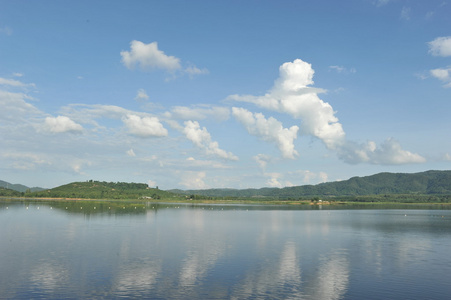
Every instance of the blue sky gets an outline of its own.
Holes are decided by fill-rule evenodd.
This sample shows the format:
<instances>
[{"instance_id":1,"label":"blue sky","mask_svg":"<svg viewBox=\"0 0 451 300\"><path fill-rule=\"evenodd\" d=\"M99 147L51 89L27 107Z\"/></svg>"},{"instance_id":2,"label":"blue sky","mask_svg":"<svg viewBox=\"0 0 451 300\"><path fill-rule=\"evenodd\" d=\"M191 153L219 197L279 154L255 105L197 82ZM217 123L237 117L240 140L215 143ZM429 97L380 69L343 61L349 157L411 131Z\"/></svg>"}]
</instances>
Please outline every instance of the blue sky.
<instances>
[{"instance_id":1,"label":"blue sky","mask_svg":"<svg viewBox=\"0 0 451 300\"><path fill-rule=\"evenodd\" d=\"M0 179L30 186L53 187L71 182L88 180L142 182L165 189L281 187L340 180L383 172L417 172L433 169L449 169L451 165L451 1L376 0L320 1L0 1Z\"/></svg>"}]
</instances>

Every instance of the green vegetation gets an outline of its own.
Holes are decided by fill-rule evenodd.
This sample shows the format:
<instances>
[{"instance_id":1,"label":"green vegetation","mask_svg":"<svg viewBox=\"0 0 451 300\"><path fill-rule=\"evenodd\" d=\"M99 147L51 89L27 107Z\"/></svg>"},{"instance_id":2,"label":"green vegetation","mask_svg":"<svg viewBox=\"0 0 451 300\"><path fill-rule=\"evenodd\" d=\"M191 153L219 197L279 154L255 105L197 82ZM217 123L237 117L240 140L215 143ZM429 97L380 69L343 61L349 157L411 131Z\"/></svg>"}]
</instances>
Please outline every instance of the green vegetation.
<instances>
[{"instance_id":1,"label":"green vegetation","mask_svg":"<svg viewBox=\"0 0 451 300\"><path fill-rule=\"evenodd\" d=\"M170 202L188 201L194 203L216 203L220 202L235 203L300 204L324 204L365 203L451 203L451 171L428 171L414 174L396 173L384 173L363 177L354 177L345 181L281 188L246 189L242 190L234 189L180 190L163 191L157 188L149 188L145 183L103 182L90 180L85 182L75 182L51 189L42 191L33 191L29 189L23 192L14 191L10 189L0 188L0 196L5 197L76 199L135 200L149 201Z\"/></svg>"},{"instance_id":2,"label":"green vegetation","mask_svg":"<svg viewBox=\"0 0 451 300\"><path fill-rule=\"evenodd\" d=\"M325 199L335 201L378 202L393 202L416 203L422 202L433 203L438 203L451 202L451 171L429 171L425 172L410 174L402 173L380 173L375 175L363 177L354 177L348 180L336 182L324 183L316 185L309 185L279 188L243 189L245 190L229 189L187 190L188 191L172 190L172 192L188 195L197 195L205 197L214 197L222 199L234 199L245 198L275 200L273 199L286 200L306 200L310 199L314 200Z\"/></svg>"},{"instance_id":3,"label":"green vegetation","mask_svg":"<svg viewBox=\"0 0 451 300\"><path fill-rule=\"evenodd\" d=\"M19 197L23 196L23 194L19 192L14 190L1 187L0 188L0 196L5 197Z\"/></svg>"},{"instance_id":4,"label":"green vegetation","mask_svg":"<svg viewBox=\"0 0 451 300\"><path fill-rule=\"evenodd\" d=\"M157 199L155 200L166 198L177 199L186 198L166 191L159 190L158 188L149 188L147 184L138 183L110 182L103 182L90 180L86 182L76 182L51 189L43 191L30 193L25 196L30 197L53 198L65 198L88 199Z\"/></svg>"}]
</instances>

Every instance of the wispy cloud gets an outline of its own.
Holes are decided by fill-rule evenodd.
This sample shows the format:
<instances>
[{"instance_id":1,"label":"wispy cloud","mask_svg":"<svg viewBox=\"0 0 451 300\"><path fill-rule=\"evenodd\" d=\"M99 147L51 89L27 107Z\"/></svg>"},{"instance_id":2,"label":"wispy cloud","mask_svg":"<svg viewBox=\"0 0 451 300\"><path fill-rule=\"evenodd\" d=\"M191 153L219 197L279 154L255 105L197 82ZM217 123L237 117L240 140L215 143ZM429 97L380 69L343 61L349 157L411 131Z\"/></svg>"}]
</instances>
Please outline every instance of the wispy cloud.
<instances>
[{"instance_id":1,"label":"wispy cloud","mask_svg":"<svg viewBox=\"0 0 451 300\"><path fill-rule=\"evenodd\" d=\"M359 144L349 141L348 141L339 149L338 154L341 159L348 163L354 164L366 162L364 163L383 165L392 165L409 164L422 163L426 162L426 159L420 155L403 149L398 141L392 138L388 138L378 147L375 142L371 141L364 144Z\"/></svg>"},{"instance_id":2,"label":"wispy cloud","mask_svg":"<svg viewBox=\"0 0 451 300\"><path fill-rule=\"evenodd\" d=\"M136 155L133 149L130 149L126 151L126 154L131 157L136 157Z\"/></svg>"},{"instance_id":3,"label":"wispy cloud","mask_svg":"<svg viewBox=\"0 0 451 300\"><path fill-rule=\"evenodd\" d=\"M209 70L205 68L200 69L198 68L194 65L190 65L184 69L184 72L188 74L191 77L198 75L209 74Z\"/></svg>"},{"instance_id":4,"label":"wispy cloud","mask_svg":"<svg viewBox=\"0 0 451 300\"><path fill-rule=\"evenodd\" d=\"M181 175L181 180L180 184L189 189L205 189L210 187L205 183L206 172L200 171L199 172L193 171L183 171Z\"/></svg>"},{"instance_id":5,"label":"wispy cloud","mask_svg":"<svg viewBox=\"0 0 451 300\"><path fill-rule=\"evenodd\" d=\"M355 68L348 68L341 66L335 65L329 66L329 69L336 71L338 73L350 74L355 73L357 72Z\"/></svg>"},{"instance_id":6,"label":"wispy cloud","mask_svg":"<svg viewBox=\"0 0 451 300\"><path fill-rule=\"evenodd\" d=\"M12 79L0 78L0 86L4 86L19 87L23 88L24 87L35 87L35 84L33 83L24 83L18 80Z\"/></svg>"},{"instance_id":7,"label":"wispy cloud","mask_svg":"<svg viewBox=\"0 0 451 300\"><path fill-rule=\"evenodd\" d=\"M404 6L401 11L400 17L401 19L406 21L410 20L411 16L411 8L409 7Z\"/></svg>"},{"instance_id":8,"label":"wispy cloud","mask_svg":"<svg viewBox=\"0 0 451 300\"><path fill-rule=\"evenodd\" d=\"M136 97L135 95L135 100L138 101L145 101L149 100L149 97L147 93L144 89L139 89L137 92Z\"/></svg>"},{"instance_id":9,"label":"wispy cloud","mask_svg":"<svg viewBox=\"0 0 451 300\"><path fill-rule=\"evenodd\" d=\"M13 32L13 31L10 27L6 26L2 26L4 27L0 27L0 34L4 34L8 36L11 36Z\"/></svg>"},{"instance_id":10,"label":"wispy cloud","mask_svg":"<svg viewBox=\"0 0 451 300\"><path fill-rule=\"evenodd\" d=\"M380 7L385 5L389 3L392 0L375 0L374 3L376 6Z\"/></svg>"},{"instance_id":11,"label":"wispy cloud","mask_svg":"<svg viewBox=\"0 0 451 300\"><path fill-rule=\"evenodd\" d=\"M184 121L185 128L184 126L183 132L188 140L190 140L193 144L199 148L204 150L206 154L210 155L214 155L220 158L230 160L238 160L238 157L231 153L219 148L218 142L212 140L210 134L204 126L202 129L197 121Z\"/></svg>"},{"instance_id":12,"label":"wispy cloud","mask_svg":"<svg viewBox=\"0 0 451 300\"><path fill-rule=\"evenodd\" d=\"M289 128L284 128L281 122L272 117L266 119L262 113L253 113L243 108L232 107L232 111L234 116L246 129L251 134L257 136L264 140L275 143L281 152L283 157L286 158L294 159L298 154L294 146L294 140L297 138L298 126L293 126Z\"/></svg>"},{"instance_id":13,"label":"wispy cloud","mask_svg":"<svg viewBox=\"0 0 451 300\"><path fill-rule=\"evenodd\" d=\"M226 107L207 105L195 105L191 107L181 106L175 106L171 108L171 110L164 113L165 117L178 120L203 120L208 118L212 118L218 121L224 121L228 119L230 115L230 109Z\"/></svg>"}]
</instances>

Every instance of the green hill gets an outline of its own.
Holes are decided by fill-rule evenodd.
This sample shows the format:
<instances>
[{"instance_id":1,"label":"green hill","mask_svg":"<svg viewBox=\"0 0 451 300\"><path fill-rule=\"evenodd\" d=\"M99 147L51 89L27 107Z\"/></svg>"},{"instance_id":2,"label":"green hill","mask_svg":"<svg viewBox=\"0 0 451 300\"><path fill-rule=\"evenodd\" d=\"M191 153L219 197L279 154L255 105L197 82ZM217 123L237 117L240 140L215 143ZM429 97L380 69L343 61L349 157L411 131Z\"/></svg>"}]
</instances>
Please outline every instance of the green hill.
<instances>
[{"instance_id":1,"label":"green hill","mask_svg":"<svg viewBox=\"0 0 451 300\"><path fill-rule=\"evenodd\" d=\"M281 199L298 199L302 197L333 197L379 195L399 195L403 194L440 195L451 195L451 171L426 171L426 172L407 174L409 173L380 173L375 175L363 177L354 177L344 181L324 183L316 185L309 185L279 188L243 189L244 190L232 189L224 189L190 190L184 191L178 190L171 190L174 192L190 195L189 194L213 197L265 197Z\"/></svg>"},{"instance_id":2,"label":"green hill","mask_svg":"<svg viewBox=\"0 0 451 300\"><path fill-rule=\"evenodd\" d=\"M157 188L149 188L147 184L138 183L110 182L90 181L84 182L74 182L48 190L32 193L26 196L35 197L64 198L98 199L137 199L141 198L146 199L156 199L181 198L181 196L166 191L160 190Z\"/></svg>"},{"instance_id":3,"label":"green hill","mask_svg":"<svg viewBox=\"0 0 451 300\"><path fill-rule=\"evenodd\" d=\"M0 188L0 196L3 197L21 197L22 195L22 193L15 190L5 188L1 187Z\"/></svg>"},{"instance_id":4,"label":"green hill","mask_svg":"<svg viewBox=\"0 0 451 300\"><path fill-rule=\"evenodd\" d=\"M38 187L33 187L31 188L21 184L12 184L8 182L0 180L0 187L13 190L20 192L25 192L30 191L32 192L45 190L45 189Z\"/></svg>"}]
</instances>

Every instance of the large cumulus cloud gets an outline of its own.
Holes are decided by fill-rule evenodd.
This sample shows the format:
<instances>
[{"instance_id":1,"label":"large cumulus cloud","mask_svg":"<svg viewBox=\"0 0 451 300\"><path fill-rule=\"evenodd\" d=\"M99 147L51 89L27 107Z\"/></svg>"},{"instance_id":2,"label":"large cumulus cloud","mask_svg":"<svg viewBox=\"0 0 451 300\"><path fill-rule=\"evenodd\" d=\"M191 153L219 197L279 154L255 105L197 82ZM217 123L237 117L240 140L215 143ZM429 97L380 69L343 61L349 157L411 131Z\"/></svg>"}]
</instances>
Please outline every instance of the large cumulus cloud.
<instances>
[{"instance_id":1,"label":"large cumulus cloud","mask_svg":"<svg viewBox=\"0 0 451 300\"><path fill-rule=\"evenodd\" d=\"M261 114L253 114L243 109L234 108L233 112L236 118L245 126L249 133L260 136L269 141L276 141L284 157L292 158L297 153L292 144L298 130L300 134L315 137L322 141L327 148L336 152L339 158L348 163L395 164L418 163L426 161L423 157L417 154L404 150L398 142L392 138L388 139L378 147L373 140L365 144L360 144L347 140L344 129L331 105L319 98L318 94L324 92L324 90L312 87L314 71L310 63L297 59L292 62L286 62L279 67L279 77L275 81L273 86L264 96L242 95L235 95L229 96L229 100L252 103L261 108L287 114L301 122L299 127L295 126L289 129L284 129L281 124L271 119L265 120Z\"/></svg>"},{"instance_id":2,"label":"large cumulus cloud","mask_svg":"<svg viewBox=\"0 0 451 300\"><path fill-rule=\"evenodd\" d=\"M280 75L273 87L263 96L233 95L228 98L238 101L250 102L262 108L288 114L294 118L301 120L300 133L316 137L323 141L328 148L332 149L336 148L343 143L345 135L342 126L339 122L331 105L318 97L318 93L323 92L323 90L309 87L313 82L314 71L309 63L304 62L300 59L285 63L279 68Z\"/></svg>"}]
</instances>

